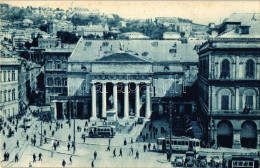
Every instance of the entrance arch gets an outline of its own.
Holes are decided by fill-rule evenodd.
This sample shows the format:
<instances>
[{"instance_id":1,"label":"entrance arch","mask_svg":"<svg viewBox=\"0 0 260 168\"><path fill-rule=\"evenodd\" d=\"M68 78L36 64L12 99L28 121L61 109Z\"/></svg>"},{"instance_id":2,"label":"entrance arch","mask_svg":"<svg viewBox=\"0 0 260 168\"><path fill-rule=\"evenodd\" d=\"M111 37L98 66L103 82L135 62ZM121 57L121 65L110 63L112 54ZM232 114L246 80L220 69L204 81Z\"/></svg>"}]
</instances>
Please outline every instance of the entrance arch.
<instances>
[{"instance_id":1,"label":"entrance arch","mask_svg":"<svg viewBox=\"0 0 260 168\"><path fill-rule=\"evenodd\" d=\"M241 147L252 148L256 148L257 140L257 127L255 123L251 121L245 121L241 126L241 136L240 134L241 140Z\"/></svg>"},{"instance_id":2,"label":"entrance arch","mask_svg":"<svg viewBox=\"0 0 260 168\"><path fill-rule=\"evenodd\" d=\"M218 146L230 148L232 148L233 140L233 127L231 122L226 120L225 120L218 122L217 131L217 140Z\"/></svg>"}]
</instances>

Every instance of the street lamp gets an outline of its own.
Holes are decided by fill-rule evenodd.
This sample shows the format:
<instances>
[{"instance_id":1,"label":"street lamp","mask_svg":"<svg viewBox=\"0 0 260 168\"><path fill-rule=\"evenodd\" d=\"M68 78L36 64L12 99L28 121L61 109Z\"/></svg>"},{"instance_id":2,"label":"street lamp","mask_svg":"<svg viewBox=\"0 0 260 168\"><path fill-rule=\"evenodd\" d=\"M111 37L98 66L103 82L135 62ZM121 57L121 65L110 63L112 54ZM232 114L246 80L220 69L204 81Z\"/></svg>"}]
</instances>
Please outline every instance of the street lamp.
<instances>
[{"instance_id":1,"label":"street lamp","mask_svg":"<svg viewBox=\"0 0 260 168\"><path fill-rule=\"evenodd\" d=\"M40 109L41 109L41 133L40 146L42 146L42 142L43 140L42 135L43 137L42 132L42 119L43 121L42 114L42 105Z\"/></svg>"},{"instance_id":2,"label":"street lamp","mask_svg":"<svg viewBox=\"0 0 260 168\"><path fill-rule=\"evenodd\" d=\"M171 161L172 153L172 117L173 107L173 103L174 102L170 101L169 110L168 108L170 115L169 121L170 127L170 154L169 161Z\"/></svg>"},{"instance_id":3,"label":"street lamp","mask_svg":"<svg viewBox=\"0 0 260 168\"><path fill-rule=\"evenodd\" d=\"M75 111L74 107L76 107L73 103L73 111L74 125L74 134L73 143L74 149L73 147L73 152L75 155L76 147L76 141L75 143L76 136L75 131L76 133L75 129L76 125L75 127L75 117L76 119L75 115ZM75 99L74 98L74 103L76 103Z\"/></svg>"}]
</instances>

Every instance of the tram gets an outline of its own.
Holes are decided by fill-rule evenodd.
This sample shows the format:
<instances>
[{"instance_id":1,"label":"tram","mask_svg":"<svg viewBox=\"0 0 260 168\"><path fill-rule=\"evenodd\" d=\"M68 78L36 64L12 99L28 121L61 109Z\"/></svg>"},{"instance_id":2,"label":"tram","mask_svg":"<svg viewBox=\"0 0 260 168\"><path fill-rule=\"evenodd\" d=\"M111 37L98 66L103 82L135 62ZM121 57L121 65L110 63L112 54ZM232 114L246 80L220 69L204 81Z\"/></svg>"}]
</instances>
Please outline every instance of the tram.
<instances>
[{"instance_id":1,"label":"tram","mask_svg":"<svg viewBox=\"0 0 260 168\"><path fill-rule=\"evenodd\" d=\"M252 156L233 156L231 159L227 160L228 164L229 165L225 165L225 167L236 168L259 168L259 163L258 159L260 159L256 156L254 157Z\"/></svg>"},{"instance_id":2,"label":"tram","mask_svg":"<svg viewBox=\"0 0 260 168\"><path fill-rule=\"evenodd\" d=\"M200 147L200 140L198 139L194 139L189 137L181 136L172 136L171 141L172 150L175 151L179 151L183 152L186 151L194 149L192 148L196 148ZM157 151L161 152L165 152L170 150L170 137L168 136L166 137L161 137L157 139Z\"/></svg>"},{"instance_id":3,"label":"tram","mask_svg":"<svg viewBox=\"0 0 260 168\"><path fill-rule=\"evenodd\" d=\"M91 126L93 127L89 127L89 137L103 137L101 138L108 137L114 137L116 132L115 133L115 129L116 131L115 126Z\"/></svg>"}]
</instances>

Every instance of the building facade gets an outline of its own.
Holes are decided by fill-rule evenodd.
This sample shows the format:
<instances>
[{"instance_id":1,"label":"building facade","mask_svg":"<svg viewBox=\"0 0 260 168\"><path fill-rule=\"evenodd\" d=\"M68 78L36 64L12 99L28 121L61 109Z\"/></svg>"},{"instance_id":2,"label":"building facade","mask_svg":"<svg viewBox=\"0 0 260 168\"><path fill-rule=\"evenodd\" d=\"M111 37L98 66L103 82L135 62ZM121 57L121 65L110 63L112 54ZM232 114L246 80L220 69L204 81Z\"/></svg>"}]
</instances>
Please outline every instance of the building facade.
<instances>
[{"instance_id":1,"label":"building facade","mask_svg":"<svg viewBox=\"0 0 260 168\"><path fill-rule=\"evenodd\" d=\"M50 49L43 51L42 52L44 56L44 61L45 79L44 77L45 83L45 102L48 106L50 103L50 96L55 96L62 95L66 96L67 94L67 69L68 59L72 51L72 49L68 48L61 48L57 49Z\"/></svg>"},{"instance_id":2,"label":"building facade","mask_svg":"<svg viewBox=\"0 0 260 168\"><path fill-rule=\"evenodd\" d=\"M201 119L205 136L210 145L238 148L244 147L251 148L259 148L260 134L260 127L259 123L260 109L259 93L260 89L260 76L259 72L260 68L260 45L259 20L255 19L256 15L252 13L250 17L239 14L234 14L221 25L219 35L200 46L199 52L199 76L198 80L199 86L199 101L201 112Z\"/></svg>"},{"instance_id":3,"label":"building facade","mask_svg":"<svg viewBox=\"0 0 260 168\"><path fill-rule=\"evenodd\" d=\"M18 114L19 113L18 92L18 72L20 65L19 61L15 58L9 57L2 57L1 55L0 60L1 58L0 73L0 100L0 109L6 117L12 117Z\"/></svg>"},{"instance_id":4,"label":"building facade","mask_svg":"<svg viewBox=\"0 0 260 168\"><path fill-rule=\"evenodd\" d=\"M77 44L68 61L68 67L67 71L68 83L67 87L68 91L68 96L50 96L50 102L52 109L53 118L59 119L72 117L74 114L78 118L84 118L93 119L106 118L108 114L114 113L119 118L126 119L138 117L150 118L153 114L162 115L166 113L169 100L174 97L181 97L185 91L185 86L191 85L196 80L196 76L198 56L194 46L201 42L197 41L183 44L180 41L174 40L84 40L82 37ZM178 107L184 112L186 105L182 104ZM188 102L188 106L192 109L192 102Z\"/></svg>"}]
</instances>

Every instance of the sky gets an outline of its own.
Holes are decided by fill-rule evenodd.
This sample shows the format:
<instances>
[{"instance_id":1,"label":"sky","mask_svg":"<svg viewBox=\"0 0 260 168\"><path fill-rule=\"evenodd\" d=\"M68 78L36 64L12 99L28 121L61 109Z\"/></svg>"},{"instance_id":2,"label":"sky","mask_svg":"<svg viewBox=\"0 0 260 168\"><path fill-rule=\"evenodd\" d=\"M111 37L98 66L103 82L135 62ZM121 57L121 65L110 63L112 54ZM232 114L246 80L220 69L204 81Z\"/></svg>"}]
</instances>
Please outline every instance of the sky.
<instances>
[{"instance_id":1,"label":"sky","mask_svg":"<svg viewBox=\"0 0 260 168\"><path fill-rule=\"evenodd\" d=\"M3 0L2 2L15 6L24 7L28 6L39 7L39 6L44 7L60 8L65 9L72 7L76 7L87 8L91 10L98 9L102 12L109 14L113 13L117 14L121 17L125 18L138 19L142 19L158 17L179 17L187 19L191 19L195 23L205 24L206 25L211 22L218 24L228 17L233 13L260 13L260 1L80 1L73 0L75 1L60 1L56 0L50 1L23 1L15 0L17 1Z\"/></svg>"}]
</instances>

